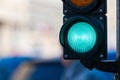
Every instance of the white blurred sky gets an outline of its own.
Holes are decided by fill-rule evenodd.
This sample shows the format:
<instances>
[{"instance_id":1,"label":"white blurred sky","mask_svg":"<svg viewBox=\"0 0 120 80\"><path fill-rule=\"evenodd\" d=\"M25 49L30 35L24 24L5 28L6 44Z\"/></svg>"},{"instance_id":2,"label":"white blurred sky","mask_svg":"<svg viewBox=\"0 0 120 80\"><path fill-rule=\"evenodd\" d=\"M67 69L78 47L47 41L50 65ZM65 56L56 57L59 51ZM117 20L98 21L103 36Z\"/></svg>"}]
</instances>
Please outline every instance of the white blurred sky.
<instances>
[{"instance_id":1,"label":"white blurred sky","mask_svg":"<svg viewBox=\"0 0 120 80\"><path fill-rule=\"evenodd\" d=\"M62 10L62 1L60 0L36 0L0 0L0 19L4 24L2 27L1 31L0 29L0 50L1 56L14 56L12 55L29 56L39 57L41 56L45 58L51 58L58 57L62 54L61 47L58 40L59 36L59 32L62 25L62 19L63 15ZM112 0L108 0L108 14L107 12L108 18L108 48L109 50L114 49L116 49L116 2ZM35 51L39 52L35 54L33 53L31 53ZM14 54L12 53L15 52Z\"/></svg>"}]
</instances>

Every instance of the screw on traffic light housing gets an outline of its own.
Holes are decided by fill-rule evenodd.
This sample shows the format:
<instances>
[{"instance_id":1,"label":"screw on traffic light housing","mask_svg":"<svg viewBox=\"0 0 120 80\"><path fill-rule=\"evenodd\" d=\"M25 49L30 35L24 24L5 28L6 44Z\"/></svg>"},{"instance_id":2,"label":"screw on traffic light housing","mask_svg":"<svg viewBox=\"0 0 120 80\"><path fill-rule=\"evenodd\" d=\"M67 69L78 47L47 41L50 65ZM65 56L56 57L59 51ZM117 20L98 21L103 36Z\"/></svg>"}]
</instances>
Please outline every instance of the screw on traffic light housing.
<instances>
[{"instance_id":1,"label":"screw on traffic light housing","mask_svg":"<svg viewBox=\"0 0 120 80\"><path fill-rule=\"evenodd\" d=\"M107 1L105 0L63 0L63 12L64 16L63 21L64 23L61 29L60 34L60 42L63 47L64 51L64 58L67 59L79 59L86 67L91 68L93 67L93 65L101 61L101 60L106 58L107 52L107 18L105 14L106 14L107 10Z\"/></svg>"}]
</instances>

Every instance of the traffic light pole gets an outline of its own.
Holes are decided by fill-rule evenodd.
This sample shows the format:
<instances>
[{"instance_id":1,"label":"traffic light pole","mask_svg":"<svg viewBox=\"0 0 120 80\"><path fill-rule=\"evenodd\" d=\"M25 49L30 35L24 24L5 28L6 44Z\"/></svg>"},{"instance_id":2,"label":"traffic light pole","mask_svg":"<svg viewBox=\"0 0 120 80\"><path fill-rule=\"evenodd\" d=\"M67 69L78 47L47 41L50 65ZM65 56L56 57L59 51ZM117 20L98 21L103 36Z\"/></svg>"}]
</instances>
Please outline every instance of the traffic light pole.
<instances>
[{"instance_id":1,"label":"traffic light pole","mask_svg":"<svg viewBox=\"0 0 120 80\"><path fill-rule=\"evenodd\" d=\"M120 1L118 0L117 1L117 7L116 5L117 9L117 52L118 64L118 69L120 66ZM116 79L114 80L120 80L120 69L117 74L116 76L115 74Z\"/></svg>"}]
</instances>

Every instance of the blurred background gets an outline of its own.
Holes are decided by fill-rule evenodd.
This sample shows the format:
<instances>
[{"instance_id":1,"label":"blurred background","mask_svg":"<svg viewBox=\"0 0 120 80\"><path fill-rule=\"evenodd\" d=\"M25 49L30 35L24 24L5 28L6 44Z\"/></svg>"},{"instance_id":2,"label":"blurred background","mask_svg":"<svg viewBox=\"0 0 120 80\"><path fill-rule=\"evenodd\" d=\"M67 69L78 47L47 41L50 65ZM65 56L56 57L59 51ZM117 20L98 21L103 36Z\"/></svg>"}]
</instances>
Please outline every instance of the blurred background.
<instances>
[{"instance_id":1,"label":"blurred background","mask_svg":"<svg viewBox=\"0 0 120 80\"><path fill-rule=\"evenodd\" d=\"M19 56L25 56L30 57L43 58L43 57L46 59L51 58L60 57L62 50L59 44L58 37L59 31L62 24L62 2L58 0L58 1L51 2L51 1L32 0L17 0L19 1L14 0L10 0L10 1L7 0L1 1L0 10L0 18L1 24L0 39L0 53L1 51L0 57L4 57Z\"/></svg>"},{"instance_id":2,"label":"blurred background","mask_svg":"<svg viewBox=\"0 0 120 80\"><path fill-rule=\"evenodd\" d=\"M40 74L44 75L43 73L38 73L40 72L44 71L44 68L46 70L45 77L50 76L49 80L97 80L104 78L102 79L107 80L113 80L113 74L99 72L101 71L93 70L92 72L86 69L81 72L85 72L83 74L79 73L78 72L80 78L78 78L72 79L73 78L72 73L70 74L69 73L70 71L74 71L74 68L69 68L71 69L66 71L66 66L64 67L63 68L64 64L68 67L72 65L69 64L73 62L73 61L65 62L64 60L60 60L63 53L62 47L60 46L59 39L59 32L62 25L63 19L62 21L63 16L62 7L62 1L60 0L53 0L55 1L47 0L0 0L0 66L0 80L23 80L21 78L17 79L14 77L20 75L14 75L15 74L19 73L23 69L23 72L27 70L29 71L33 71L35 74L31 75L36 77L38 77L34 79L34 77L29 79L29 80L48 80L49 79L39 78ZM109 56L108 54L108 59L115 59L116 57L116 1L110 0L108 0L108 14L107 12L108 20L108 50ZM49 73L47 76L48 71L53 69L53 67L55 67L54 69L58 70L57 74L60 76L54 79L53 78L52 76L56 73L53 73L53 75L48 75L52 73ZM40 62L43 64L41 64L37 66L38 72L34 72L36 70L31 70L35 68L37 67L33 68L33 63L31 69L31 64L28 63L34 61L34 59L36 63L40 63ZM89 73L93 73L94 77L96 72L99 74L96 76L103 77L98 79L97 78L93 79L93 76L87 79L85 79L86 76L90 76ZM27 65L29 68L28 67L24 69L22 68L18 66L20 66L27 61ZM69 76L71 75L71 79L68 79L63 75L65 74L69 74ZM84 67L80 64L78 65L83 67L79 67L78 71L82 69ZM5 78L6 73L9 77ZM78 61L74 61L77 63L74 63L73 65L78 63ZM45 67L47 66L45 65L49 66L51 67ZM9 74L12 73L14 74L12 75ZM45 64L44 65L43 63L47 63ZM28 76L27 74L25 77ZM58 65L59 62L59 67ZM52 65L55 64L57 65ZM101 76L99 75L102 74ZM27 80L28 80L28 79L24 79Z\"/></svg>"}]
</instances>

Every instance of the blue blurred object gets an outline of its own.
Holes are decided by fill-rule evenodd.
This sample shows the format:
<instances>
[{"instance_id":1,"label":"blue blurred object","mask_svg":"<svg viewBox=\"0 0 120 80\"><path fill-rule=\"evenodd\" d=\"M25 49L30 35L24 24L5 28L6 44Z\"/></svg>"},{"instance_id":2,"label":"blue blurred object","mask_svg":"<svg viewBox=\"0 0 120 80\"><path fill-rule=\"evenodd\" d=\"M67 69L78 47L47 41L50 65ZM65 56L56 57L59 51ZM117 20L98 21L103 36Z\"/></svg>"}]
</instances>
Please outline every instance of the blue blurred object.
<instances>
[{"instance_id":1,"label":"blue blurred object","mask_svg":"<svg viewBox=\"0 0 120 80\"><path fill-rule=\"evenodd\" d=\"M63 64L62 66L61 62L57 61L59 62L55 61L57 62L53 61L53 63L51 60L50 62L46 62L40 63L36 65L35 64L35 69L33 73L31 74L28 80L60 80L62 74L64 70Z\"/></svg>"},{"instance_id":2,"label":"blue blurred object","mask_svg":"<svg viewBox=\"0 0 120 80\"><path fill-rule=\"evenodd\" d=\"M46 62L43 62L35 65L31 65L36 67L33 68L35 68L33 72L32 72L30 76L26 76L29 78L26 80L60 80L61 75L64 69L64 68L60 61L50 61ZM10 58L5 58L0 60L0 80L10 80L11 76L12 76L14 71L19 67L21 63L28 62L31 64L32 61L33 63L35 59L24 57L14 57Z\"/></svg>"},{"instance_id":3,"label":"blue blurred object","mask_svg":"<svg viewBox=\"0 0 120 80\"><path fill-rule=\"evenodd\" d=\"M0 60L0 80L10 80L10 76L11 77L13 73L20 64L26 61L28 61L33 60L31 58L23 57L14 57L10 58L4 58Z\"/></svg>"},{"instance_id":4,"label":"blue blurred object","mask_svg":"<svg viewBox=\"0 0 120 80\"><path fill-rule=\"evenodd\" d=\"M42 63L35 65L33 73L30 74L32 75L30 75L28 80L113 80L113 75L112 73L108 73L100 71L99 71L95 69L91 71L87 69L81 64L79 60L75 61L73 61L73 63L64 70L64 68L60 61L58 60L58 61L54 62L56 61L50 61L43 63ZM0 60L0 80L10 80L10 78L13 73L18 67L22 63L27 61L29 62L34 61L34 59L26 57L14 57L10 58L4 58ZM114 51L110 52L109 53L108 59L113 60L111 59L116 59L116 52Z\"/></svg>"}]
</instances>

